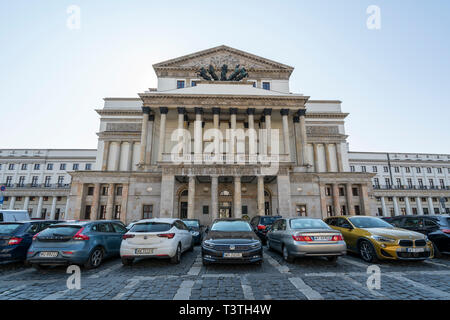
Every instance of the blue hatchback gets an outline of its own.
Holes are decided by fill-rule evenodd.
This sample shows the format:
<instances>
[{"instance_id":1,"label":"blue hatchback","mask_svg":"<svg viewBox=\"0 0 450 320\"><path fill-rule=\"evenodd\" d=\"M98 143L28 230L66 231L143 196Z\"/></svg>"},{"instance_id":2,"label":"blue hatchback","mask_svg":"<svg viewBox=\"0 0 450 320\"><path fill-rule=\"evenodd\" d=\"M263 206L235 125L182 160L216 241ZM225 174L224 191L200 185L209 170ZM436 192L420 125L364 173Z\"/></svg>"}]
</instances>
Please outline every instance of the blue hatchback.
<instances>
[{"instance_id":1,"label":"blue hatchback","mask_svg":"<svg viewBox=\"0 0 450 320\"><path fill-rule=\"evenodd\" d=\"M102 220L100 221L79 221L54 225L37 234L33 238L33 242L28 252L27 261L34 267L40 270L43 266L56 265L68 265L72 264L83 265L87 268L97 268L105 258L119 256L121 243L123 234L127 232L126 228L120 223L110 220Z\"/></svg>"},{"instance_id":2,"label":"blue hatchback","mask_svg":"<svg viewBox=\"0 0 450 320\"><path fill-rule=\"evenodd\" d=\"M0 262L24 261L27 256L27 252L32 242L32 237L37 233L45 229L51 225L61 221L39 220L34 220L32 221L6 222L0 223Z\"/></svg>"}]
</instances>

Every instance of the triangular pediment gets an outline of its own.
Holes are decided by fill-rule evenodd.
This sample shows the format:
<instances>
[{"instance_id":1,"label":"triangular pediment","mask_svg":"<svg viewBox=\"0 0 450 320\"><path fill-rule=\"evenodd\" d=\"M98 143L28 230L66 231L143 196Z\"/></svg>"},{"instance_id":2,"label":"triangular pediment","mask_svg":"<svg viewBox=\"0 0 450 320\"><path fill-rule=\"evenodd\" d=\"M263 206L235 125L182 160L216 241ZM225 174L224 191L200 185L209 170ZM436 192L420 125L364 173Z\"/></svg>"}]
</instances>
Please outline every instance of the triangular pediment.
<instances>
[{"instance_id":1,"label":"triangular pediment","mask_svg":"<svg viewBox=\"0 0 450 320\"><path fill-rule=\"evenodd\" d=\"M224 45L201 51L173 59L158 63L152 66L156 69L164 68L183 69L198 69L202 67L207 67L211 64L217 69L226 64L230 68L235 68L236 64L249 70L280 70L293 72L293 67L286 65L264 58L236 49Z\"/></svg>"}]
</instances>

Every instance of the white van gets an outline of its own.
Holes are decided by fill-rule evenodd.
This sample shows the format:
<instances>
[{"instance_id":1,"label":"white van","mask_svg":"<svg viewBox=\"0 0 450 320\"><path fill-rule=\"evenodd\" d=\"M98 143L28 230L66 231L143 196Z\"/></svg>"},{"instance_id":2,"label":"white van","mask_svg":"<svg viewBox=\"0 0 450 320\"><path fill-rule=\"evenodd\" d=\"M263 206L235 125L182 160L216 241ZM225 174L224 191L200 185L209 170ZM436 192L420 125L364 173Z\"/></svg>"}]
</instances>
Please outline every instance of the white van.
<instances>
[{"instance_id":1,"label":"white van","mask_svg":"<svg viewBox=\"0 0 450 320\"><path fill-rule=\"evenodd\" d=\"M29 215L27 210L0 210L0 222L5 222L24 221L29 221L30 219Z\"/></svg>"}]
</instances>

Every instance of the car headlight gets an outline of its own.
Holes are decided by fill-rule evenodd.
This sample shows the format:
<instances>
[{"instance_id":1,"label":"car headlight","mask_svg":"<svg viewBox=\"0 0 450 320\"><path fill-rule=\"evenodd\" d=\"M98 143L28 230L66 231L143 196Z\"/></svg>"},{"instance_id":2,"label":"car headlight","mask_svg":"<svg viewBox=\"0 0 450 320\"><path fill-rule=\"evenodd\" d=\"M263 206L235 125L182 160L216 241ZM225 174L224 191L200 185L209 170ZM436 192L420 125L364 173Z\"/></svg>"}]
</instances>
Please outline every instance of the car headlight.
<instances>
[{"instance_id":1,"label":"car headlight","mask_svg":"<svg viewBox=\"0 0 450 320\"><path fill-rule=\"evenodd\" d=\"M195 231L190 231L190 233L194 236L198 236L199 234L199 232Z\"/></svg>"},{"instance_id":2,"label":"car headlight","mask_svg":"<svg viewBox=\"0 0 450 320\"><path fill-rule=\"evenodd\" d=\"M394 239L382 236L373 235L372 238L377 241L381 242L394 243L396 242L396 239Z\"/></svg>"},{"instance_id":3,"label":"car headlight","mask_svg":"<svg viewBox=\"0 0 450 320\"><path fill-rule=\"evenodd\" d=\"M212 248L214 247L214 243L208 240L207 240L203 242L203 246L205 247Z\"/></svg>"},{"instance_id":4,"label":"car headlight","mask_svg":"<svg viewBox=\"0 0 450 320\"><path fill-rule=\"evenodd\" d=\"M252 248L257 248L261 247L261 242L258 241L258 242L253 243L249 246Z\"/></svg>"}]
</instances>

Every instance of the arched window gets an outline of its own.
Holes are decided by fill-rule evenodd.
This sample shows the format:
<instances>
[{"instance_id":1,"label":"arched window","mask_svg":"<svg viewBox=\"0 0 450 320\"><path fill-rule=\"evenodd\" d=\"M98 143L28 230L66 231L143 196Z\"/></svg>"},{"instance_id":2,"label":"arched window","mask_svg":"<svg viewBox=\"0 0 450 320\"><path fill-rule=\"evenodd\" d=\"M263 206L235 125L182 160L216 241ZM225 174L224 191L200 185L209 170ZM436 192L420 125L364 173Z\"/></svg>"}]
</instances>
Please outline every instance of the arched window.
<instances>
[{"instance_id":1,"label":"arched window","mask_svg":"<svg viewBox=\"0 0 450 320\"><path fill-rule=\"evenodd\" d=\"M220 192L220 196L231 196L231 194L228 190L224 190Z\"/></svg>"},{"instance_id":2,"label":"arched window","mask_svg":"<svg viewBox=\"0 0 450 320\"><path fill-rule=\"evenodd\" d=\"M188 189L184 190L180 193L180 197L184 196L188 196L188 190L186 190Z\"/></svg>"}]
</instances>

